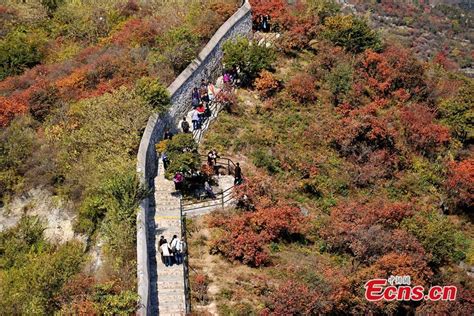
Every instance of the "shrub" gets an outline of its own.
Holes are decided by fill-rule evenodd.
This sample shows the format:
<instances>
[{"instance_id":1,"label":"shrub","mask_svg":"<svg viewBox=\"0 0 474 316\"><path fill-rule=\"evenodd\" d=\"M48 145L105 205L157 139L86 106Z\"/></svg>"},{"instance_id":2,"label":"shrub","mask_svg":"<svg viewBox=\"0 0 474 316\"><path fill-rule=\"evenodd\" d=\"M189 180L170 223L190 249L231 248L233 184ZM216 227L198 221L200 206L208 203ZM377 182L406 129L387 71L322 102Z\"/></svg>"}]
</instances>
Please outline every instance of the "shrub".
<instances>
[{"instance_id":1,"label":"shrub","mask_svg":"<svg viewBox=\"0 0 474 316\"><path fill-rule=\"evenodd\" d=\"M340 12L340 6L336 1L332 0L309 0L307 5L308 7L308 11L318 17L320 23L324 23L326 19L327 18L335 15Z\"/></svg>"},{"instance_id":2,"label":"shrub","mask_svg":"<svg viewBox=\"0 0 474 316\"><path fill-rule=\"evenodd\" d=\"M35 133L31 118L26 116L16 118L7 128L0 130L0 202L6 195L21 191L21 188L25 173L27 170L27 161L36 148Z\"/></svg>"},{"instance_id":3,"label":"shrub","mask_svg":"<svg viewBox=\"0 0 474 316\"><path fill-rule=\"evenodd\" d=\"M473 120L474 114L474 84L465 84L454 97L444 101L439 106L442 122L449 126L454 136L458 139L465 145L472 143L474 136Z\"/></svg>"},{"instance_id":4,"label":"shrub","mask_svg":"<svg viewBox=\"0 0 474 316\"><path fill-rule=\"evenodd\" d=\"M285 240L291 240L297 235L304 233L304 216L298 208L286 205L279 205L259 210L255 212L236 214L230 217L224 218L213 218L210 223L211 227L219 227L218 233L211 241L211 253L220 253L232 261L236 260L251 266L261 266L269 263L270 258L266 248L269 243Z\"/></svg>"},{"instance_id":5,"label":"shrub","mask_svg":"<svg viewBox=\"0 0 474 316\"><path fill-rule=\"evenodd\" d=\"M4 39L0 40L0 81L11 75L19 74L25 70L39 64L43 57L43 53L42 50L45 43L45 39L43 34L36 32L28 32L19 29L9 33Z\"/></svg>"},{"instance_id":6,"label":"shrub","mask_svg":"<svg viewBox=\"0 0 474 316\"><path fill-rule=\"evenodd\" d=\"M294 98L299 102L304 104L316 101L316 92L315 79L311 75L304 73L298 73L291 78L287 85L287 89L290 95Z\"/></svg>"},{"instance_id":7,"label":"shrub","mask_svg":"<svg viewBox=\"0 0 474 316\"><path fill-rule=\"evenodd\" d=\"M321 294L305 285L294 281L287 281L287 282L279 286L279 288L274 290L266 300L266 308L262 313L262 315L314 315L321 313L321 307L319 303L320 302Z\"/></svg>"},{"instance_id":8,"label":"shrub","mask_svg":"<svg viewBox=\"0 0 474 316\"><path fill-rule=\"evenodd\" d=\"M277 172L281 171L280 167L280 163L278 159L273 156L272 154L265 150L259 149L258 149L253 152L252 157L253 155L253 162L255 166L260 168L264 168L271 174L277 173Z\"/></svg>"},{"instance_id":9,"label":"shrub","mask_svg":"<svg viewBox=\"0 0 474 316\"><path fill-rule=\"evenodd\" d=\"M353 67L347 63L339 63L336 67L332 69L330 73L327 77L327 81L331 92L333 96L333 104L337 105L343 101L345 97L350 90L352 85Z\"/></svg>"},{"instance_id":10,"label":"shrub","mask_svg":"<svg viewBox=\"0 0 474 316\"><path fill-rule=\"evenodd\" d=\"M194 170L199 170L201 160L197 151L197 145L192 135L193 134L179 134L175 135L172 139L167 142L165 151L170 161L170 165L166 171L166 178L171 179L177 172L188 173Z\"/></svg>"},{"instance_id":11,"label":"shrub","mask_svg":"<svg viewBox=\"0 0 474 316\"><path fill-rule=\"evenodd\" d=\"M433 153L439 151L441 147L449 142L450 138L449 130L444 126L434 123L435 115L429 108L423 105L417 104L410 107L406 107L402 110L401 115L402 121L405 127L407 140L414 148L424 154L428 155Z\"/></svg>"},{"instance_id":12,"label":"shrub","mask_svg":"<svg viewBox=\"0 0 474 316\"><path fill-rule=\"evenodd\" d=\"M13 118L18 115L27 112L27 105L23 102L16 100L4 97L0 95L0 127L4 127L8 125Z\"/></svg>"},{"instance_id":13,"label":"shrub","mask_svg":"<svg viewBox=\"0 0 474 316\"><path fill-rule=\"evenodd\" d=\"M55 298L66 281L78 272L81 268L84 258L82 247L79 243L69 243L59 246L54 246L45 241L43 234L44 228L37 218L23 217L16 226L0 233L0 249L2 249L2 257L0 261L0 308L3 313L12 314L18 313L27 314L53 314L56 309Z\"/></svg>"},{"instance_id":14,"label":"shrub","mask_svg":"<svg viewBox=\"0 0 474 316\"><path fill-rule=\"evenodd\" d=\"M191 282L193 298L201 305L206 305L209 299L208 292L209 280L207 275L198 273L200 274L195 273L197 274L193 274Z\"/></svg>"},{"instance_id":15,"label":"shrub","mask_svg":"<svg viewBox=\"0 0 474 316\"><path fill-rule=\"evenodd\" d=\"M172 29L157 39L158 48L162 50L162 54L169 60L176 74L178 74L185 69L197 54L199 47L199 38L191 31L185 27L180 27L178 28Z\"/></svg>"},{"instance_id":16,"label":"shrub","mask_svg":"<svg viewBox=\"0 0 474 316\"><path fill-rule=\"evenodd\" d=\"M239 37L234 41L229 40L224 43L223 48L224 55L223 62L227 67L236 66L240 69L241 81L242 85L250 85L263 68L267 70L271 68L273 63L275 60L275 54L272 47L260 46L243 37Z\"/></svg>"},{"instance_id":17,"label":"shrub","mask_svg":"<svg viewBox=\"0 0 474 316\"><path fill-rule=\"evenodd\" d=\"M32 93L29 100L30 108L30 112L33 117L34 118L39 121L42 122L51 111L57 104L59 100L58 89L54 86L49 86L42 89L37 90Z\"/></svg>"},{"instance_id":18,"label":"shrub","mask_svg":"<svg viewBox=\"0 0 474 316\"><path fill-rule=\"evenodd\" d=\"M169 109L170 103L170 97L167 88L160 84L159 80L145 77L138 80L136 88L139 95L143 97L146 102L151 106L159 113L165 113Z\"/></svg>"},{"instance_id":19,"label":"shrub","mask_svg":"<svg viewBox=\"0 0 474 316\"><path fill-rule=\"evenodd\" d=\"M255 87L259 94L262 98L266 98L270 97L276 92L279 87L279 83L276 79L273 74L268 71L264 70L262 70L259 75L259 76L255 81Z\"/></svg>"},{"instance_id":20,"label":"shrub","mask_svg":"<svg viewBox=\"0 0 474 316\"><path fill-rule=\"evenodd\" d=\"M402 227L416 236L425 249L432 254L431 262L437 266L452 262L458 262L465 258L466 240L460 231L459 232L447 217L436 212L421 212L410 218L405 219L402 223Z\"/></svg>"},{"instance_id":21,"label":"shrub","mask_svg":"<svg viewBox=\"0 0 474 316\"><path fill-rule=\"evenodd\" d=\"M354 53L359 53L369 48L375 50L379 50L381 47L381 42L378 34L368 26L367 22L359 18L352 15L338 15L336 16L325 18L324 25L323 36L328 39L336 45L341 46Z\"/></svg>"},{"instance_id":22,"label":"shrub","mask_svg":"<svg viewBox=\"0 0 474 316\"><path fill-rule=\"evenodd\" d=\"M284 0L252 0L250 1L252 8L253 13L252 15L255 23L257 16L269 15L271 20L271 24L273 29L278 29L280 28L287 29L289 26L291 18L288 3Z\"/></svg>"},{"instance_id":23,"label":"shrub","mask_svg":"<svg viewBox=\"0 0 474 316\"><path fill-rule=\"evenodd\" d=\"M448 193L453 202L454 206L457 210L464 211L464 210L468 211L470 207L472 207L474 200L474 159L466 159L466 160L451 163L448 167L448 178L446 182Z\"/></svg>"}]
</instances>

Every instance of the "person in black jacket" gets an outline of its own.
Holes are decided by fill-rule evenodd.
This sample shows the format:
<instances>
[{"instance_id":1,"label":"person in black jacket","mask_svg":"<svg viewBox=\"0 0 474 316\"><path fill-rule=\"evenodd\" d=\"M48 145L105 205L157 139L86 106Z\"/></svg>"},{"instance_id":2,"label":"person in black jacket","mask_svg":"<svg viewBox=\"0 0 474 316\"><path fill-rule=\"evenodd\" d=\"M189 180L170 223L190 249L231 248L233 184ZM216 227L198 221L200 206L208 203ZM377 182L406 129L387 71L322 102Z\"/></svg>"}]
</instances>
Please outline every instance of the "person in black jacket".
<instances>
[{"instance_id":1,"label":"person in black jacket","mask_svg":"<svg viewBox=\"0 0 474 316\"><path fill-rule=\"evenodd\" d=\"M181 126L183 133L189 133L190 131L190 124L187 122L186 117L183 117L182 121L181 122Z\"/></svg>"},{"instance_id":2,"label":"person in black jacket","mask_svg":"<svg viewBox=\"0 0 474 316\"><path fill-rule=\"evenodd\" d=\"M242 173L241 168L239 163L236 163L236 165L234 173L234 185L240 185L242 182Z\"/></svg>"}]
</instances>

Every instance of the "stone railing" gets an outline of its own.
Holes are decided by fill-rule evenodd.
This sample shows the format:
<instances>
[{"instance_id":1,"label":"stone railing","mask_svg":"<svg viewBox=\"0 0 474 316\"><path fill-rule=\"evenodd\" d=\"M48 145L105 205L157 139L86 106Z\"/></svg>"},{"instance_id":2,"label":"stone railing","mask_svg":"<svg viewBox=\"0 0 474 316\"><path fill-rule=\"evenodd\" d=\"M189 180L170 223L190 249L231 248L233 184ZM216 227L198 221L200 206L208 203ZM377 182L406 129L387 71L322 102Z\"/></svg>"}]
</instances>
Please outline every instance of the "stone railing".
<instances>
[{"instance_id":1,"label":"stone railing","mask_svg":"<svg viewBox=\"0 0 474 316\"><path fill-rule=\"evenodd\" d=\"M191 103L191 91L193 87L200 85L201 79L214 81L222 71L222 46L225 41L240 36L250 36L252 29L251 9L248 0L246 0L237 12L233 15L220 27L197 57L175 80L168 88L171 98L172 107L164 116L152 115L149 119L141 140L137 158L137 170L141 183L153 189L153 181L156 175L158 158L155 149L155 145L161 138L166 127L176 131L179 120L190 111ZM154 247L153 237L155 232L154 221L154 197L150 196L141 202L137 218L137 265L138 293L140 297L140 307L138 313L145 316L151 309L152 299L150 295L151 291L150 276L154 273L150 268L151 259L148 251Z\"/></svg>"}]
</instances>

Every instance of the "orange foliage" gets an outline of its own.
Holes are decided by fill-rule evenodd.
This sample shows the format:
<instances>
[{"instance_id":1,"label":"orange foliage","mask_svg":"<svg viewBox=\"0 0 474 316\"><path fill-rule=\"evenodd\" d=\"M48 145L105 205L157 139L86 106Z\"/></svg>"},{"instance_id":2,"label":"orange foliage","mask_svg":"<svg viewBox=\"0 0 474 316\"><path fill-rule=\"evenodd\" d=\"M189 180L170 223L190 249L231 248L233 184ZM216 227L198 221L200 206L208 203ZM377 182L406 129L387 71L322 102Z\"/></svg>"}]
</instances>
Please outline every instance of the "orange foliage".
<instances>
[{"instance_id":1,"label":"orange foliage","mask_svg":"<svg viewBox=\"0 0 474 316\"><path fill-rule=\"evenodd\" d=\"M275 78L273 74L266 70L263 70L255 81L255 87L258 92L260 96L265 98L270 96L275 93L279 86L279 83Z\"/></svg>"},{"instance_id":2,"label":"orange foliage","mask_svg":"<svg viewBox=\"0 0 474 316\"><path fill-rule=\"evenodd\" d=\"M15 116L19 114L23 114L27 112L27 107L24 103L20 102L19 102L13 98L8 99L8 98L1 96L0 97L0 127L5 127Z\"/></svg>"},{"instance_id":3,"label":"orange foliage","mask_svg":"<svg viewBox=\"0 0 474 316\"><path fill-rule=\"evenodd\" d=\"M384 200L380 200L375 202L363 204L364 203L352 202L339 206L332 210L328 225L319 232L327 241L333 250L345 251L351 254L360 261L364 263L369 263L389 252L404 253L412 253L427 259L427 256L424 250L415 237L403 230L397 229L398 223L404 218L413 214L413 209L411 205L406 203L390 203ZM376 239L372 238L377 235Z\"/></svg>"},{"instance_id":4,"label":"orange foliage","mask_svg":"<svg viewBox=\"0 0 474 316\"><path fill-rule=\"evenodd\" d=\"M299 73L292 77L288 83L287 88L291 96L301 103L305 104L306 103L312 102L316 100L316 92L315 79L311 75L304 73Z\"/></svg>"},{"instance_id":5,"label":"orange foliage","mask_svg":"<svg viewBox=\"0 0 474 316\"><path fill-rule=\"evenodd\" d=\"M295 207L286 205L279 205L251 212L240 213L229 217L222 217L221 214L217 214L209 221L210 227L219 227L221 231L220 235L215 238L211 241L211 251L214 253L220 253L231 260L236 260L251 266L261 266L269 263L269 256L265 246L270 242L290 239L294 235L302 234L305 229L304 224L304 217L299 209Z\"/></svg>"},{"instance_id":6,"label":"orange foliage","mask_svg":"<svg viewBox=\"0 0 474 316\"><path fill-rule=\"evenodd\" d=\"M311 289L307 286L293 281L288 281L283 284L267 298L267 306L269 307L262 311L261 315L309 315L318 314L321 308L319 303L321 296L321 294Z\"/></svg>"},{"instance_id":7,"label":"orange foliage","mask_svg":"<svg viewBox=\"0 0 474 316\"><path fill-rule=\"evenodd\" d=\"M449 165L449 171L447 183L446 183L449 193L453 199L456 206L462 209L472 207L474 200L474 159L468 159L458 162L454 162Z\"/></svg>"},{"instance_id":8,"label":"orange foliage","mask_svg":"<svg viewBox=\"0 0 474 316\"><path fill-rule=\"evenodd\" d=\"M425 154L438 151L440 147L448 143L450 139L450 132L447 127L434 123L435 116L432 110L431 110L426 106L419 104L415 104L415 105L402 109L401 113L401 117L407 132L407 138L410 144L411 144L418 150Z\"/></svg>"},{"instance_id":9,"label":"orange foliage","mask_svg":"<svg viewBox=\"0 0 474 316\"><path fill-rule=\"evenodd\" d=\"M390 46L380 54L369 49L363 54L363 58L359 64L358 73L363 81L362 87L373 96L386 97L403 88L411 97L426 98L426 85L424 75L424 69L411 52L400 47Z\"/></svg>"}]
</instances>

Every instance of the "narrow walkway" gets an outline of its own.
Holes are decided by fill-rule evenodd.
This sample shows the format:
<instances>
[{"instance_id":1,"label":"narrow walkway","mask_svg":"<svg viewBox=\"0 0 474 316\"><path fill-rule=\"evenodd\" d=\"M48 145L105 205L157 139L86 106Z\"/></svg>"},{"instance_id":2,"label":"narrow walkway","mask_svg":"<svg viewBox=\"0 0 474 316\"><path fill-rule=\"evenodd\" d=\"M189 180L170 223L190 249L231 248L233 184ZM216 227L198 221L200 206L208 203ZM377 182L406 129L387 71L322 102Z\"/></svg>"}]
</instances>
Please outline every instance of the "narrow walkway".
<instances>
[{"instance_id":1,"label":"narrow walkway","mask_svg":"<svg viewBox=\"0 0 474 316\"><path fill-rule=\"evenodd\" d=\"M174 234L181 238L180 195L175 193L174 183L164 178L164 167L160 159L158 169L158 174L155 180L155 191L156 211L155 215L156 231L156 249L158 249L159 236L164 236L169 242ZM185 315L185 306L184 272L183 265L174 265L171 267L167 267L162 263L160 252L156 251L158 306L158 314L162 316L167 315L172 316Z\"/></svg>"},{"instance_id":2,"label":"narrow walkway","mask_svg":"<svg viewBox=\"0 0 474 316\"><path fill-rule=\"evenodd\" d=\"M155 199L155 244L157 280L156 285L158 311L158 315L163 316L172 316L185 315L186 305L185 297L184 272L183 265L174 265L171 267L166 267L161 260L161 255L158 249L158 243L161 235L170 242L173 235L177 235L180 239L182 236L182 223L180 205L181 194L176 193L173 181L165 179L164 165L159 158L157 176L154 183L155 191L154 197ZM193 132L193 136L197 144L201 142L203 135L222 108L222 104L213 101L210 105L211 115L203 124L200 130ZM222 176L219 181L220 188L229 188L233 186L233 176ZM204 210L201 214L209 212L217 208L214 206ZM191 122L190 112L187 117L188 122ZM152 289L154 288L154 284L152 284ZM225 205L229 205L228 201Z\"/></svg>"}]
</instances>

